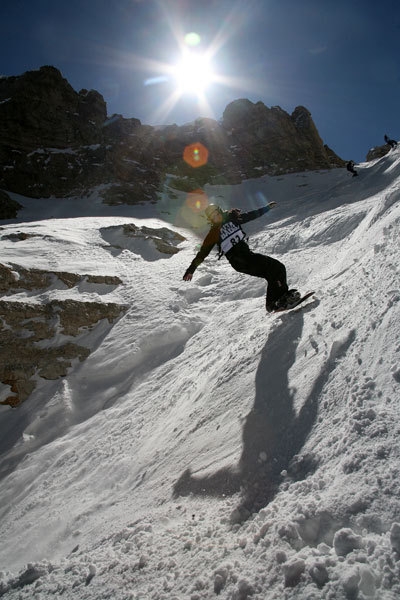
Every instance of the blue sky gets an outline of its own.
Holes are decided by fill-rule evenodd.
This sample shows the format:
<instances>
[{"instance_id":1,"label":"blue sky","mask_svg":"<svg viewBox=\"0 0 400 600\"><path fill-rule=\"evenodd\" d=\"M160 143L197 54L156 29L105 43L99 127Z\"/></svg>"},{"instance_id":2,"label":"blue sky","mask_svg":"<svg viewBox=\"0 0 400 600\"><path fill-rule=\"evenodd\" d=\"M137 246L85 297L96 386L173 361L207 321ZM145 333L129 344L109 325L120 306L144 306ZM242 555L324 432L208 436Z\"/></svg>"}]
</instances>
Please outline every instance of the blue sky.
<instances>
[{"instance_id":1,"label":"blue sky","mask_svg":"<svg viewBox=\"0 0 400 600\"><path fill-rule=\"evenodd\" d=\"M400 3L396 0L133 0L12 0L3 0L0 9L0 76L17 75L49 63L58 68L74 89L96 89L104 96L109 116L116 112L127 118L134 117L147 124L182 124L203 115L220 119L227 104L238 98L248 98L254 102L261 100L268 106L280 106L290 114L298 104L309 108L323 141L344 159L363 161L370 147L382 144L384 133L400 140ZM201 96L186 92L179 95L170 68L179 61L182 51L210 55L215 78ZM188 32L198 33L198 45L189 47L184 40Z\"/></svg>"}]
</instances>

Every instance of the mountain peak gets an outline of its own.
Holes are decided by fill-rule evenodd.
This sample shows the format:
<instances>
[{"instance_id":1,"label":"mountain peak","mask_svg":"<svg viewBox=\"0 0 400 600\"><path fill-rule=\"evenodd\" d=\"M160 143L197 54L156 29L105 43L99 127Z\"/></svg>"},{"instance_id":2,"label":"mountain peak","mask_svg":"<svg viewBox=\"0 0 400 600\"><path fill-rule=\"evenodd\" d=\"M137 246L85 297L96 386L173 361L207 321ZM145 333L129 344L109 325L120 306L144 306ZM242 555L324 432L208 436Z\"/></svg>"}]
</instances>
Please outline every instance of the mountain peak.
<instances>
[{"instance_id":1,"label":"mountain peak","mask_svg":"<svg viewBox=\"0 0 400 600\"><path fill-rule=\"evenodd\" d=\"M262 103L243 99L232 101L225 109L221 121L200 117L193 122L181 126L173 125L161 128L142 125L139 119L107 118L106 102L98 91L82 89L76 92L56 67L44 66L37 70L0 80L0 152L2 166L0 170L0 187L8 191L32 197L81 195L94 186L107 185L111 191L105 192L104 202L112 202L115 196L128 204L141 198L143 202L154 201L163 188L165 172L174 175L172 185L190 192L205 185L219 182L238 183L248 178L345 166L343 161L332 150L328 153L307 108L297 107L291 116L279 107L269 108ZM202 143L208 149L208 162L199 169L188 168L183 159L184 147L194 143Z\"/></svg>"}]
</instances>

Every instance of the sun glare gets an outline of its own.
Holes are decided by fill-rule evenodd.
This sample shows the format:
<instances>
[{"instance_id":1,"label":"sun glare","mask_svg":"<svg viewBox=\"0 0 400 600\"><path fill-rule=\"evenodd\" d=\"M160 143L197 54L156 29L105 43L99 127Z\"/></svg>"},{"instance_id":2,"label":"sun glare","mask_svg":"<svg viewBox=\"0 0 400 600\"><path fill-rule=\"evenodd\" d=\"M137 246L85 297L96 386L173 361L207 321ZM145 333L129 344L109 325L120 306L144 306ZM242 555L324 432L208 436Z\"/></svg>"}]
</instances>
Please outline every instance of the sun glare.
<instances>
[{"instance_id":1,"label":"sun glare","mask_svg":"<svg viewBox=\"0 0 400 600\"><path fill-rule=\"evenodd\" d=\"M178 18L174 19L166 12L166 17L180 52L178 61L170 62L161 62L136 56L140 68L153 72L144 82L146 86L168 83L168 87L172 86L169 94L160 97L159 105L152 116L152 120L158 122L164 122L185 95L187 103L194 102L196 110L204 116L216 118L210 98L217 98L219 86L248 91L258 89L259 83L221 74L220 70L214 71L214 60L218 52L241 23L240 19L234 19L235 15L234 10L211 43L204 47L204 42L199 34L192 31L185 34L182 29ZM232 22L236 22L236 26L232 28Z\"/></svg>"},{"instance_id":2,"label":"sun glare","mask_svg":"<svg viewBox=\"0 0 400 600\"><path fill-rule=\"evenodd\" d=\"M214 75L212 67L207 56L192 52L186 52L179 63L174 67L174 75L176 80L178 93L187 94L202 95L213 80Z\"/></svg>"}]
</instances>

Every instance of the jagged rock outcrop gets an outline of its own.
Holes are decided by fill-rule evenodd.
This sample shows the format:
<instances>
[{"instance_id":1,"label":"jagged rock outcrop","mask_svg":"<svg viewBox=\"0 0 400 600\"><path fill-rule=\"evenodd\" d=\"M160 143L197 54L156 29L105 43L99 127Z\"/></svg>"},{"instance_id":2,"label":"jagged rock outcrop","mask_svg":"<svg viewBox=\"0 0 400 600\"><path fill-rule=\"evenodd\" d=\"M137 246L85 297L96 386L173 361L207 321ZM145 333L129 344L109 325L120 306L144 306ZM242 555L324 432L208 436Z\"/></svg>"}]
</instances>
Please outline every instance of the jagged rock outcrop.
<instances>
[{"instance_id":1,"label":"jagged rock outcrop","mask_svg":"<svg viewBox=\"0 0 400 600\"><path fill-rule=\"evenodd\" d=\"M367 154L366 159L368 161L369 161L381 158L387 154L391 149L390 145L388 144L384 144L384 145L371 148Z\"/></svg>"},{"instance_id":2,"label":"jagged rock outcrop","mask_svg":"<svg viewBox=\"0 0 400 600\"><path fill-rule=\"evenodd\" d=\"M298 106L290 116L279 107L268 108L261 101L255 104L245 99L233 102L226 107L223 116L223 126L225 130L230 132L235 154L240 153L243 157L245 168L245 176L255 176L256 170L273 174L284 173L344 166L344 162L339 159L332 150L325 146L319 135L310 113L305 107Z\"/></svg>"},{"instance_id":3,"label":"jagged rock outcrop","mask_svg":"<svg viewBox=\"0 0 400 600\"><path fill-rule=\"evenodd\" d=\"M0 94L2 105L1 109L0 134L3 144L21 151L36 151L40 147L65 148L98 143L98 129L106 119L106 105L101 95L95 91L82 90L77 94L57 68L46 66L36 71L29 71L21 76L0 78Z\"/></svg>"},{"instance_id":4,"label":"jagged rock outcrop","mask_svg":"<svg viewBox=\"0 0 400 600\"><path fill-rule=\"evenodd\" d=\"M91 330L101 321L105 319L111 324L123 314L125 307L119 304L68 299L55 299L44 302L21 301L15 297L0 301L0 382L10 388L10 392L0 403L16 406L27 399L35 388L37 377L45 379L56 379L66 375L71 368L74 360L84 361L90 353L90 348L78 343L80 335ZM108 276L93 276L62 272L48 272L37 269L28 269L15 265L8 266L0 264L0 292L5 296L24 290L46 290L56 282L68 289L83 283L107 285L111 288L121 283L120 278ZM70 341L73 336L77 341Z\"/></svg>"},{"instance_id":5,"label":"jagged rock outcrop","mask_svg":"<svg viewBox=\"0 0 400 600\"><path fill-rule=\"evenodd\" d=\"M9 262L0 266L0 383L9 388L0 389L0 403L15 406L26 400L35 388L38 378L55 379L66 375L78 360L83 361L91 352L89 339L95 340L95 344L126 310L127 306L118 303L90 300L92 296L101 298L114 291L123 281L115 275L85 274L66 271L29 268ZM104 248L109 249L115 254L115 249L129 250L149 261L169 258L180 250L179 246L186 239L175 231L165 227L152 228L145 226L136 226L133 222L101 228L99 232L104 241ZM0 239L23 245L29 238L36 238L36 248L40 245L41 233L2 227ZM102 321L101 331L91 336L91 331ZM85 299L81 299L80 293L85 293Z\"/></svg>"},{"instance_id":6,"label":"jagged rock outcrop","mask_svg":"<svg viewBox=\"0 0 400 600\"><path fill-rule=\"evenodd\" d=\"M185 239L180 234L165 227L159 228L152 228L144 226L139 227L132 223L101 228L100 232L104 240L108 242L112 248L127 249L141 255L144 260L156 260L160 258L160 253L169 257L181 251L178 247Z\"/></svg>"},{"instance_id":7,"label":"jagged rock outcrop","mask_svg":"<svg viewBox=\"0 0 400 600\"><path fill-rule=\"evenodd\" d=\"M49 272L38 269L26 269L18 265L13 265L7 266L0 263L0 293L5 294L13 293L19 290L40 290L48 288L56 281L61 282L67 288L72 288L82 282L98 284L104 284L108 286L115 287L122 283L119 277L113 276L87 275L58 271ZM26 239L26 234L21 233L19 239ZM11 236L2 236L6 239Z\"/></svg>"},{"instance_id":8,"label":"jagged rock outcrop","mask_svg":"<svg viewBox=\"0 0 400 600\"><path fill-rule=\"evenodd\" d=\"M303 107L297 107L291 116L279 107L268 108L261 102L254 103L244 99L234 101L226 107L221 122L206 118L199 118L195 122L179 127L175 125L159 128L144 125L137 119L125 119L120 114L107 118L106 104L101 94L93 90L76 92L56 68L45 66L18 76L0 78L0 188L31 197L86 195L90 189L101 184L104 201L113 204L155 201L165 182L166 174L173 175L168 185L191 192L207 183L237 183L246 178L300 171L344 166L344 162L322 142L309 111ZM204 145L208 151L208 163L194 169L183 160L183 149L193 143Z\"/></svg>"},{"instance_id":9,"label":"jagged rock outcrop","mask_svg":"<svg viewBox=\"0 0 400 600\"><path fill-rule=\"evenodd\" d=\"M125 183L124 202L133 202L151 200L155 197L154 185L148 180L151 175L158 182L156 173L150 170L146 182L143 173L143 167L138 163L135 151L135 163L126 151L131 133L141 122L132 118L118 128L119 118L107 121L106 104L101 94L93 90L81 90L78 94L54 67L46 66L17 77L0 78L0 180L0 187L30 197L41 197L77 195L84 195L91 187L102 184L116 184Z\"/></svg>"}]
</instances>

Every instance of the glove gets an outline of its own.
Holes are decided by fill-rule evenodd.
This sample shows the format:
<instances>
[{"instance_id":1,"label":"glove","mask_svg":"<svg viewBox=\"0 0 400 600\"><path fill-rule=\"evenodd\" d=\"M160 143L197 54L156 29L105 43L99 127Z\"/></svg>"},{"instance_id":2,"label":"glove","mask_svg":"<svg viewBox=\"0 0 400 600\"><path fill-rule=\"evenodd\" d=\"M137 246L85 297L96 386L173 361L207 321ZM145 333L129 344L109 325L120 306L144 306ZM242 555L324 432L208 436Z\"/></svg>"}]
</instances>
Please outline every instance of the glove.
<instances>
[{"instance_id":1,"label":"glove","mask_svg":"<svg viewBox=\"0 0 400 600\"><path fill-rule=\"evenodd\" d=\"M187 271L186 271L183 277L183 280L187 281L191 281L193 276L193 273L191 273Z\"/></svg>"},{"instance_id":2,"label":"glove","mask_svg":"<svg viewBox=\"0 0 400 600\"><path fill-rule=\"evenodd\" d=\"M268 203L268 205L270 209L274 208L277 204L275 201L272 201Z\"/></svg>"}]
</instances>

